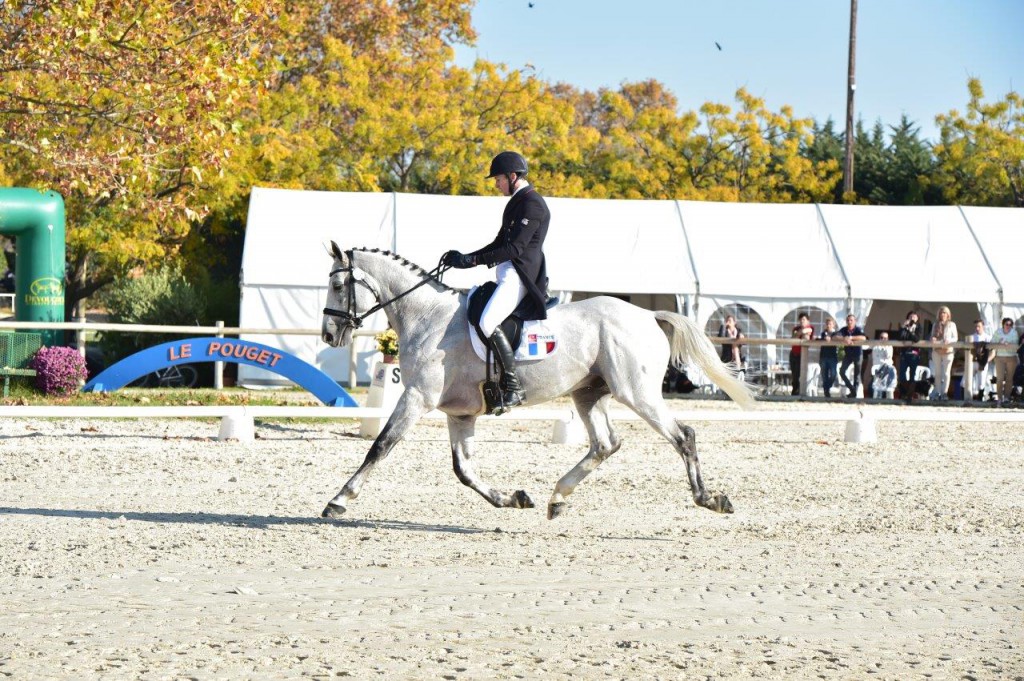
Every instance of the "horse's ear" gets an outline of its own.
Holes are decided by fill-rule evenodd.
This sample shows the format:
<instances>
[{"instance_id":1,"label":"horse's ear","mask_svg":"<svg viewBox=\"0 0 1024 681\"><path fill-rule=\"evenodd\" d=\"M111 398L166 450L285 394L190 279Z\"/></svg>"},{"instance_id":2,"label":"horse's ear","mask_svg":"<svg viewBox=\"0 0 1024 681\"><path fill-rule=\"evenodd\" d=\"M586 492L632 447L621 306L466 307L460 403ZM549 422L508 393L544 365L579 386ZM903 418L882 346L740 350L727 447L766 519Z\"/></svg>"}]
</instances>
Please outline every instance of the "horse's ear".
<instances>
[{"instance_id":1,"label":"horse's ear","mask_svg":"<svg viewBox=\"0 0 1024 681\"><path fill-rule=\"evenodd\" d=\"M346 259L342 251L336 242L332 240L331 243L331 247L328 252L336 259L340 261L344 262Z\"/></svg>"}]
</instances>

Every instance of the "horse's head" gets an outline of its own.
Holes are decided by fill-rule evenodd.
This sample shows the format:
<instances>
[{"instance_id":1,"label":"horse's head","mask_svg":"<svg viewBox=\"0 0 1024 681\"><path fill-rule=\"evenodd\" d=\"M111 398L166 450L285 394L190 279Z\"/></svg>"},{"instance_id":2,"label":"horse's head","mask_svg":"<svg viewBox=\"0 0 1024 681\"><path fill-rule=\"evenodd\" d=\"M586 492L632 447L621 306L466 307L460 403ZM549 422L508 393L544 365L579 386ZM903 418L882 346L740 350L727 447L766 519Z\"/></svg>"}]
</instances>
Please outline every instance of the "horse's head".
<instances>
[{"instance_id":1,"label":"horse's head","mask_svg":"<svg viewBox=\"0 0 1024 681\"><path fill-rule=\"evenodd\" d=\"M353 331L361 326L364 313L375 305L376 299L375 293L366 281L366 273L355 267L352 260L352 251L344 252L332 240L330 252L334 260L329 277L326 305L323 312L322 331L321 336L324 342L333 347L345 346L351 342Z\"/></svg>"}]
</instances>

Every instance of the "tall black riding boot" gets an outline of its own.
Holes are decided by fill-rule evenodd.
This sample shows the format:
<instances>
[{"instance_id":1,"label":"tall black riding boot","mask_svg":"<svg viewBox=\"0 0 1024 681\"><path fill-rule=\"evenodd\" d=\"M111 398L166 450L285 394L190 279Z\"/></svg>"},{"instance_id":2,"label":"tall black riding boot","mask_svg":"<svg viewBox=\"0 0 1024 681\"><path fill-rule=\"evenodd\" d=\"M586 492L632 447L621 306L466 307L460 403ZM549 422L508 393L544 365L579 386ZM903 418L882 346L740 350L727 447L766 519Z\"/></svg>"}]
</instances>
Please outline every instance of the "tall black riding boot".
<instances>
[{"instance_id":1,"label":"tall black riding boot","mask_svg":"<svg viewBox=\"0 0 1024 681\"><path fill-rule=\"evenodd\" d=\"M500 385L503 391L502 398L503 407L507 409L523 403L527 398L516 373L514 353L508 340L500 326L494 330L489 339L489 344L501 369Z\"/></svg>"}]
</instances>

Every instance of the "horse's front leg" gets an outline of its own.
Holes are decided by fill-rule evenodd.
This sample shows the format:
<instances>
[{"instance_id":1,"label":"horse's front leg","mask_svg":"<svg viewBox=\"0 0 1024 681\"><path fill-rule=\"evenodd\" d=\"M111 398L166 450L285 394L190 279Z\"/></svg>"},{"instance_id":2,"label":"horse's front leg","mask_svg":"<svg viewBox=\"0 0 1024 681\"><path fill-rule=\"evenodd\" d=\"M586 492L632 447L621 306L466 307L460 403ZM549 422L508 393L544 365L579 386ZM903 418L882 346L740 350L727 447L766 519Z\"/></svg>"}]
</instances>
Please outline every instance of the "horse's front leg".
<instances>
[{"instance_id":1,"label":"horse's front leg","mask_svg":"<svg viewBox=\"0 0 1024 681\"><path fill-rule=\"evenodd\" d=\"M533 508L534 503L525 491L521 490L509 494L493 489L478 477L471 463L472 445L475 429L476 416L448 416L448 423L453 459L454 472L462 483L474 490L496 507Z\"/></svg>"},{"instance_id":2,"label":"horse's front leg","mask_svg":"<svg viewBox=\"0 0 1024 681\"><path fill-rule=\"evenodd\" d=\"M349 501L357 497L363 484L378 462L385 458L394 447L429 408L422 394L418 391L407 389L399 399L392 414L371 447L363 463L335 497L330 500L321 515L325 517L337 518L343 515Z\"/></svg>"}]
</instances>

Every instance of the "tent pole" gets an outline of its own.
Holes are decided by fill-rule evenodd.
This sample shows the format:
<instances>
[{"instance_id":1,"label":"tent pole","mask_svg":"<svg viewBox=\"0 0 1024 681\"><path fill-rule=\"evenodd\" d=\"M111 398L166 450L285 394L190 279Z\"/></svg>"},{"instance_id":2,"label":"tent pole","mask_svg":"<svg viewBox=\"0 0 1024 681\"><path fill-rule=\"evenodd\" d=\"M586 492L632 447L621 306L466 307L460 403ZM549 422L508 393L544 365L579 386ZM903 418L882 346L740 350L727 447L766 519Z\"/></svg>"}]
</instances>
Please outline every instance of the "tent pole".
<instances>
[{"instance_id":1,"label":"tent pole","mask_svg":"<svg viewBox=\"0 0 1024 681\"><path fill-rule=\"evenodd\" d=\"M977 247L997 286L997 302L996 319L992 321L997 324L1002 317L1003 299L1003 287L990 261L961 205L957 205L960 214Z\"/></svg>"},{"instance_id":2,"label":"tent pole","mask_svg":"<svg viewBox=\"0 0 1024 681\"><path fill-rule=\"evenodd\" d=\"M819 219L829 242L836 263L839 268L847 289L847 314L853 313L853 305L852 286L835 244L829 227L819 204L815 203L814 205Z\"/></svg>"},{"instance_id":3,"label":"tent pole","mask_svg":"<svg viewBox=\"0 0 1024 681\"><path fill-rule=\"evenodd\" d=\"M700 277L693 256L693 252L688 235L679 200L674 200L674 203L686 246L687 254L693 274L695 291L693 295L693 306L692 315L694 320L696 320L699 307Z\"/></svg>"}]
</instances>

